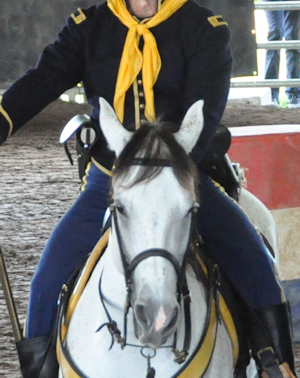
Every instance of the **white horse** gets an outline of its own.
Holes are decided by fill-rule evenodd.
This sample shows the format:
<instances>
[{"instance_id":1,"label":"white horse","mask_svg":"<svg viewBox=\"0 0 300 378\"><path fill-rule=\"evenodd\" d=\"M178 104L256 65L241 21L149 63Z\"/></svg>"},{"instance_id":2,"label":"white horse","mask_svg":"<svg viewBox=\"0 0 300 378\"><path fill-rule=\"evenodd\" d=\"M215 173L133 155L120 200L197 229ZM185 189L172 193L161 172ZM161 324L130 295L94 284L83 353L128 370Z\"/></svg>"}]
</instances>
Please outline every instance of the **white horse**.
<instances>
[{"instance_id":1,"label":"white horse","mask_svg":"<svg viewBox=\"0 0 300 378\"><path fill-rule=\"evenodd\" d=\"M64 378L78 376L93 378L128 378L153 377L157 378L178 377L233 378L236 357L232 339L222 319L217 319L215 298L211 296L211 302L207 302L207 289L197 278L193 269L188 264L184 270L185 255L190 241L193 212L197 210L196 176L187 154L191 151L203 128L202 101L195 103L188 111L178 132L165 135L160 126L154 126L145 138L132 144L138 146L133 161L125 157L132 152L128 145L134 136L121 125L109 104L101 98L100 124L108 143L120 162L112 179L112 229L106 251L95 268L73 312L64 341L64 346L75 365L76 375L69 374L61 365L59 376ZM188 301L180 300L185 270L186 280L190 295L190 315L191 331L187 328L185 312ZM189 350L181 365L174 361L174 350L184 351L187 343ZM111 349L112 333L121 346L115 343ZM172 154L174 147L165 142L166 138L176 147L176 154ZM131 304L127 315L128 296ZM176 334L176 348L173 346ZM183 356L177 353L176 357Z\"/></svg>"}]
</instances>

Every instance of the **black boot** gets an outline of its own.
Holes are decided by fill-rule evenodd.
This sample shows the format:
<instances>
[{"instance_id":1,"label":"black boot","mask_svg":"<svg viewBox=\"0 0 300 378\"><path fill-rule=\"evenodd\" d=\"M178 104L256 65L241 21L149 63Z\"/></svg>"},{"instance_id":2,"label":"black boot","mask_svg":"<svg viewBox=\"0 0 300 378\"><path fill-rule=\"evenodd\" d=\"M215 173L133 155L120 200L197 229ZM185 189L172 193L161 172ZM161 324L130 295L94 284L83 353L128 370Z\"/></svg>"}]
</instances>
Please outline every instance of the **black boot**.
<instances>
[{"instance_id":1,"label":"black boot","mask_svg":"<svg viewBox=\"0 0 300 378\"><path fill-rule=\"evenodd\" d=\"M32 338L27 339L23 339L17 342L16 345L20 363L20 367L22 374L22 378L57 378L58 374L58 364L56 356L56 340L55 333L51 333L43 336Z\"/></svg>"},{"instance_id":2,"label":"black boot","mask_svg":"<svg viewBox=\"0 0 300 378\"><path fill-rule=\"evenodd\" d=\"M282 375L279 371L278 365L284 363L288 363L289 367L295 376L296 377L294 361L294 356L292 342L292 328L289 307L288 302L268 307L264 309L255 310L253 315L251 317L249 333L250 346L254 358L260 371L265 370L267 371L270 377L282 377Z\"/></svg>"}]
</instances>

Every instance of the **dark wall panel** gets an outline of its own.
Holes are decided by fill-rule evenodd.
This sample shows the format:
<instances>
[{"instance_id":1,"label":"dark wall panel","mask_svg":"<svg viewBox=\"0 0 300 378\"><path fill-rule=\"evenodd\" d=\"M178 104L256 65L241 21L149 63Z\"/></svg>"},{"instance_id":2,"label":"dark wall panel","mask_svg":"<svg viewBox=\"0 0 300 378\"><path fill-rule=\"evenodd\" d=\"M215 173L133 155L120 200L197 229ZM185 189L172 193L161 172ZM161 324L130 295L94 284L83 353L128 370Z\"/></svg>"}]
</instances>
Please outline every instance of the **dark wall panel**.
<instances>
[{"instance_id":1,"label":"dark wall panel","mask_svg":"<svg viewBox=\"0 0 300 378\"><path fill-rule=\"evenodd\" d=\"M1 2L0 25L0 36L1 40L0 59L0 83L13 81L15 79L30 67L34 65L40 53L46 44L53 41L64 25L65 19L79 7L86 7L95 3L93 0L6 0Z\"/></svg>"},{"instance_id":2,"label":"dark wall panel","mask_svg":"<svg viewBox=\"0 0 300 378\"><path fill-rule=\"evenodd\" d=\"M63 26L66 18L79 7L86 7L95 3L95 0L6 0L1 2L0 25L1 46L0 53L0 83L4 83L13 81L30 67L34 65L40 53L46 44L53 41ZM234 76L241 75L250 75L256 67L255 42L250 30L253 29L253 0L197 0L201 4L213 9L218 14L222 14L228 22L232 32L232 43L235 60L234 67Z\"/></svg>"},{"instance_id":3,"label":"dark wall panel","mask_svg":"<svg viewBox=\"0 0 300 378\"><path fill-rule=\"evenodd\" d=\"M256 43L255 36L251 31L255 29L254 22L254 0L197 0L198 3L207 7L213 10L215 14L222 15L227 22L231 31L231 43L234 59L233 72L233 76L251 76L257 69Z\"/></svg>"}]
</instances>

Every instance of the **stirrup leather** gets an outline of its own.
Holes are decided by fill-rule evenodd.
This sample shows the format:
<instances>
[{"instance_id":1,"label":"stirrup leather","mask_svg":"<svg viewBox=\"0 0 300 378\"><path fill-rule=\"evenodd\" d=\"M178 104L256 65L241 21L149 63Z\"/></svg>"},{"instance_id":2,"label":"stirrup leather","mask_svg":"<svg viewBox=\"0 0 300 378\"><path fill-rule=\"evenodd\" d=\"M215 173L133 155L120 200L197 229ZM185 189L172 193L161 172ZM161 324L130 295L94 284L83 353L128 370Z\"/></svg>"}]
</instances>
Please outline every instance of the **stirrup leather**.
<instances>
[{"instance_id":1,"label":"stirrup leather","mask_svg":"<svg viewBox=\"0 0 300 378\"><path fill-rule=\"evenodd\" d=\"M273 348L274 347L267 347L257 352L257 358L259 361L260 369L268 374L269 377L276 378L283 378L282 374L279 368L279 361Z\"/></svg>"}]
</instances>

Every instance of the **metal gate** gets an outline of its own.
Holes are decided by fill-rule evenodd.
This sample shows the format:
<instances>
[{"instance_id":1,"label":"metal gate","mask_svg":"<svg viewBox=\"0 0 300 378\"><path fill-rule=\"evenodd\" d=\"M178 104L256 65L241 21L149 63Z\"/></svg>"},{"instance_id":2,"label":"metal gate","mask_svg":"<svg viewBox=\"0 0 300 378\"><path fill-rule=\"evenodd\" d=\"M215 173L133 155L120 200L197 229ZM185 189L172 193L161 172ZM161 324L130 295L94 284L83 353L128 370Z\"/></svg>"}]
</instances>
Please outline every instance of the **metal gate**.
<instances>
[{"instance_id":1,"label":"metal gate","mask_svg":"<svg viewBox=\"0 0 300 378\"><path fill-rule=\"evenodd\" d=\"M300 87L300 78L296 79L288 79L284 80L274 79L269 79L248 81L238 82L231 82L231 87L234 88L257 87L268 87L272 88L285 87ZM265 2L254 3L255 9L260 10L296 10L300 11L300 1L276 1L274 2L269 1ZM257 43L257 49L277 50L281 49L300 50L300 40L296 40L294 41L275 41L263 43Z\"/></svg>"}]
</instances>

